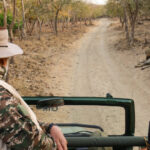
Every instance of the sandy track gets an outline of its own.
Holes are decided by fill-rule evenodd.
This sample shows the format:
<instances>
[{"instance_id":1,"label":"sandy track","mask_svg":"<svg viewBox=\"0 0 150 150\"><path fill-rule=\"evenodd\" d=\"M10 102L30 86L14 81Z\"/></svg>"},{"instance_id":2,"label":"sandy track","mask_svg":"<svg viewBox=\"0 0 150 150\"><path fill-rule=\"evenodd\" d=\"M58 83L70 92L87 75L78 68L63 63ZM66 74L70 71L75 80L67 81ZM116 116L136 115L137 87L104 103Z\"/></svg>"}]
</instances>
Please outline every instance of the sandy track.
<instances>
[{"instance_id":1,"label":"sandy track","mask_svg":"<svg viewBox=\"0 0 150 150\"><path fill-rule=\"evenodd\" d=\"M114 97L131 98L135 100L136 120L136 135L146 135L148 126L150 107L149 108L150 100L150 78L149 76L150 72L149 68L142 71L133 67L144 58L144 56L141 51L136 50L118 51L116 47L114 46L122 34L112 26L112 22L116 24L113 20L105 19L101 19L98 25L90 27L91 29L81 39L74 37L74 45L72 40L68 42L72 47L63 46L69 38L65 38L60 44L58 39L53 40L48 38L49 34L40 42L36 40L29 43L23 43L25 50L25 55L14 58L15 64L10 66L10 78L9 83L13 85L22 95L50 95L50 93L60 96L62 95L67 96L96 96L105 97L106 93L111 93ZM93 107L83 107L77 108L71 107L65 107L65 109L61 108L60 113L52 112L48 112L46 113L41 110L39 111L35 110L39 120L47 122L77 122L95 124L102 126L109 134L118 134L124 132L124 110L119 108ZM58 47L49 47L49 45L54 45ZM57 45L55 40L58 40L59 45ZM33 48L32 42L36 44ZM47 45L47 47L43 47L43 45ZM27 48L31 46L31 50ZM72 35L69 39L72 39ZM25 68L28 68L27 72Z\"/></svg>"},{"instance_id":2,"label":"sandy track","mask_svg":"<svg viewBox=\"0 0 150 150\"><path fill-rule=\"evenodd\" d=\"M115 50L115 47L111 47L109 43L112 37L116 33L110 32L109 27L111 21L106 19L102 19L99 25L93 29L83 37L80 41L80 47L78 50L76 61L74 68L72 83L73 86L70 93L74 96L99 96L104 97L109 91L114 97L131 98L135 100L136 112L136 135L147 135L149 115L150 107L149 108L150 100L149 102L150 94L148 82L147 80L143 80L142 75L140 71L134 69L134 64L136 63L136 59L134 59L133 52L124 52L120 53ZM124 132L124 118L122 117L124 114L124 110L120 109L113 108L105 109L104 107L100 108L96 107L90 108L85 108L81 107L77 109L71 108L69 117L71 121L76 122L89 123L94 123L102 126L109 134L122 133Z\"/></svg>"}]
</instances>

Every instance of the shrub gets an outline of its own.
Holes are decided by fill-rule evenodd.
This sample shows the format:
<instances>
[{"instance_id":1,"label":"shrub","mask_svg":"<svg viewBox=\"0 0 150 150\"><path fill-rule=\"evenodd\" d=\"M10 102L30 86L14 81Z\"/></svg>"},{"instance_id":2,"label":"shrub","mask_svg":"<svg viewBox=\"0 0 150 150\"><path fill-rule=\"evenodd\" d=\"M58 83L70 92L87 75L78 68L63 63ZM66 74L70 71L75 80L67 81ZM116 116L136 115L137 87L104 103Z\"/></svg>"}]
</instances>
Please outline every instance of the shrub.
<instances>
[{"instance_id":1,"label":"shrub","mask_svg":"<svg viewBox=\"0 0 150 150\"><path fill-rule=\"evenodd\" d=\"M7 25L8 29L10 25L12 21L12 19L13 17L11 13L8 13L7 16ZM13 31L14 31L19 28L22 28L22 21L18 22L15 22L14 24ZM0 26L2 27L4 24L4 14L2 13L0 13Z\"/></svg>"}]
</instances>

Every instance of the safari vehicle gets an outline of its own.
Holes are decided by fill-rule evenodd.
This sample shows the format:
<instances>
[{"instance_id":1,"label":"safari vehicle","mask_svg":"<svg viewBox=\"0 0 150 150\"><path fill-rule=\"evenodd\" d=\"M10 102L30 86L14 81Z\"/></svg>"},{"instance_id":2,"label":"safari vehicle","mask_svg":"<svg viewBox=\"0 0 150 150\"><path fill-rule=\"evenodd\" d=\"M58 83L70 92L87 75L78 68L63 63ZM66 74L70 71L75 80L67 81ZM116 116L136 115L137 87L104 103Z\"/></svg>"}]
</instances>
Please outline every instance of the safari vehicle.
<instances>
[{"instance_id":1,"label":"safari vehicle","mask_svg":"<svg viewBox=\"0 0 150 150\"><path fill-rule=\"evenodd\" d=\"M144 137L136 137L134 136L135 128L135 111L134 102L132 99L114 98L109 94L107 94L105 98L103 97L23 97L24 100L30 105L36 105L37 108L49 109L53 108L58 109L58 106L67 105L79 105L108 106L119 107L123 107L125 111L125 133L122 135L110 135L106 137L100 136L90 136L93 134L92 132L87 130L87 128L94 128L98 130L103 131L104 130L100 127L95 125L81 124L57 124L58 126L63 127L70 129L75 126L83 129L85 130L79 131L74 131L69 133L64 131L64 134L67 139L68 143L68 148L71 149L80 149L84 150L88 149L92 147L96 148L101 147L112 147L113 150L132 150L134 146L138 147L145 146L145 142Z\"/></svg>"}]
</instances>

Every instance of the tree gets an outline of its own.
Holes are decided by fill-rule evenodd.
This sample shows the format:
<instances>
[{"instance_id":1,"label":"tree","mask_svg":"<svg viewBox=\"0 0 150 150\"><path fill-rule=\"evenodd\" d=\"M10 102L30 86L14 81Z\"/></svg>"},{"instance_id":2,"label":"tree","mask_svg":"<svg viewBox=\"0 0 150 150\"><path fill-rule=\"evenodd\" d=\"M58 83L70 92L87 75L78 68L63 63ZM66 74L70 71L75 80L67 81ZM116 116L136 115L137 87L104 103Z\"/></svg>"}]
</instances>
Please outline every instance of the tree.
<instances>
[{"instance_id":1,"label":"tree","mask_svg":"<svg viewBox=\"0 0 150 150\"><path fill-rule=\"evenodd\" d=\"M86 24L87 25L92 24L92 19L95 19L101 15L101 8L95 5L89 4L86 3L81 0L19 0L21 1L13 0L7 0L7 6L6 4L6 0L2 0L4 1L0 1L0 8L3 8L4 8L4 12L0 9L0 24L2 27L5 23L5 27L8 27L10 35L10 39L12 42L13 38L13 32L14 30L14 34L17 29L20 36L20 39L24 38L28 35L31 35L35 30L38 35L38 39L40 39L41 34L42 30L42 26L50 26L52 30L57 35L59 30L58 25L62 28L62 32L65 28L69 28L69 26L73 27L74 25L78 25L79 22L80 24L80 28L82 24ZM1 20L6 20L4 21Z\"/></svg>"},{"instance_id":2,"label":"tree","mask_svg":"<svg viewBox=\"0 0 150 150\"><path fill-rule=\"evenodd\" d=\"M13 0L13 15L11 23L9 27L10 41L13 42L13 29L15 20L16 12L16 0Z\"/></svg>"},{"instance_id":3,"label":"tree","mask_svg":"<svg viewBox=\"0 0 150 150\"><path fill-rule=\"evenodd\" d=\"M140 3L140 14L141 16L146 18L146 20L149 16L150 18L150 0L142 0L144 1L141 0Z\"/></svg>"},{"instance_id":4,"label":"tree","mask_svg":"<svg viewBox=\"0 0 150 150\"><path fill-rule=\"evenodd\" d=\"M7 28L7 7L6 2L7 1L3 0L4 13L4 28Z\"/></svg>"},{"instance_id":5,"label":"tree","mask_svg":"<svg viewBox=\"0 0 150 150\"><path fill-rule=\"evenodd\" d=\"M55 18L54 16L55 20L54 18L55 22L54 23L55 31L56 36L58 33L57 25L58 23L58 19L59 13L62 9L64 5L71 3L71 0L51 0L52 5L54 13L55 13Z\"/></svg>"},{"instance_id":6,"label":"tree","mask_svg":"<svg viewBox=\"0 0 150 150\"><path fill-rule=\"evenodd\" d=\"M139 11L139 0L128 0L126 1L127 5L126 3L127 7L127 10L129 18L129 20L131 28L130 45L131 44L135 43L134 42L135 27L136 22Z\"/></svg>"},{"instance_id":7,"label":"tree","mask_svg":"<svg viewBox=\"0 0 150 150\"><path fill-rule=\"evenodd\" d=\"M24 4L24 0L21 0L22 12L22 35L21 33L22 38L25 38L26 37L25 24L25 15Z\"/></svg>"},{"instance_id":8,"label":"tree","mask_svg":"<svg viewBox=\"0 0 150 150\"><path fill-rule=\"evenodd\" d=\"M126 39L128 40L129 45L133 45L134 43L135 27L139 11L139 0L109 0L107 5L106 8L107 6L108 16L110 12L111 16L116 16L120 18L120 23L121 21L122 25L123 28L125 24ZM114 8L116 9L113 9Z\"/></svg>"}]
</instances>

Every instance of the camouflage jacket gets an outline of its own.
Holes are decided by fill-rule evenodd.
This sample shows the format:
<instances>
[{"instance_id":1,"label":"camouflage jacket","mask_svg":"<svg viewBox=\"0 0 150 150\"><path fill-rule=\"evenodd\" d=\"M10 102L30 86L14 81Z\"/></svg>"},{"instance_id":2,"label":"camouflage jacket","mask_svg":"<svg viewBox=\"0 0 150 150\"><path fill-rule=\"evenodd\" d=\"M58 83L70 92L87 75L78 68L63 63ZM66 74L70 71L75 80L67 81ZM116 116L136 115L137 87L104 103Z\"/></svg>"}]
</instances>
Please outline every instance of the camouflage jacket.
<instances>
[{"instance_id":1,"label":"camouflage jacket","mask_svg":"<svg viewBox=\"0 0 150 150\"><path fill-rule=\"evenodd\" d=\"M11 93L1 86L0 87L0 138L7 146L9 148L12 150L51 150L55 147L53 147L54 144L52 138L48 135L50 134L46 133L48 125L40 123L42 130L43 128L42 132L38 130L36 126L32 120L26 115L24 110L23 110L19 100L14 97L13 96Z\"/></svg>"},{"instance_id":2,"label":"camouflage jacket","mask_svg":"<svg viewBox=\"0 0 150 150\"><path fill-rule=\"evenodd\" d=\"M5 71L4 67L1 67L0 65L0 79L4 79Z\"/></svg>"}]
</instances>

